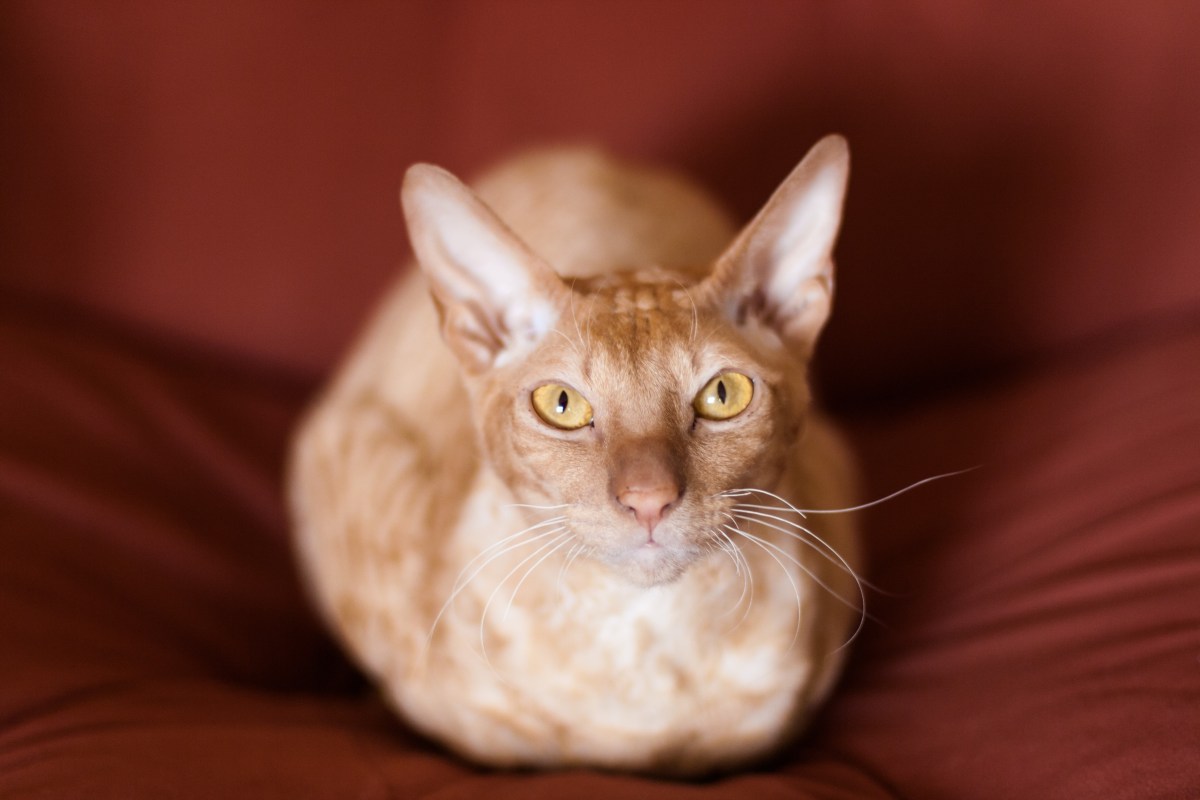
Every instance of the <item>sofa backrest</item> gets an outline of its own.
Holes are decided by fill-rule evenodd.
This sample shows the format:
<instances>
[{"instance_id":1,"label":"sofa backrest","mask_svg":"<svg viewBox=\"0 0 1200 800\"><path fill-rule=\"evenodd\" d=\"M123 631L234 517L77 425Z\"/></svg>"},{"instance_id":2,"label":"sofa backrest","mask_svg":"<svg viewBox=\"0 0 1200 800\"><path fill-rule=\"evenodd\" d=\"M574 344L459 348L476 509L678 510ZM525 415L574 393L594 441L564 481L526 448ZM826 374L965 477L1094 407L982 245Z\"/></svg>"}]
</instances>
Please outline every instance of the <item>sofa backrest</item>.
<instances>
[{"instance_id":1,"label":"sofa backrest","mask_svg":"<svg viewBox=\"0 0 1200 800\"><path fill-rule=\"evenodd\" d=\"M405 165L427 159L468 175L511 150L537 142L585 139L688 170L748 217L818 136L835 129L850 137L854 161L847 220L839 250L839 299L822 355L821 376L842 402L857 402L979 374L1008 361L1193 315L1200 309L1200 47L1200 16L1191 4L1093 3L1084 15L1072 4L966 6L956 0L933 0L915 7L765 3L746 9L727 3L584 4L247 4L230 1L198 4L8 4L0 11L5 105L0 131L9 164L0 223L5 252L0 288L81 302L189 339L315 376L328 369L407 255L396 198Z\"/></svg>"}]
</instances>

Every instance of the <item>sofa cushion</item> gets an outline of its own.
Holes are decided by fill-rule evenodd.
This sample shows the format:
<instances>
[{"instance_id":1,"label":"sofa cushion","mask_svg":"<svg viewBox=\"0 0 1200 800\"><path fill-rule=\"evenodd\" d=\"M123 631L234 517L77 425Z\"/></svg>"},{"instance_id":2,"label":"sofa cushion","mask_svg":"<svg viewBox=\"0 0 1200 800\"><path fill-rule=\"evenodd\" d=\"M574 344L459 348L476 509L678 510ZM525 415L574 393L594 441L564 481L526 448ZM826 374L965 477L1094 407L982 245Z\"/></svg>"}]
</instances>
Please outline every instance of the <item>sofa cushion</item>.
<instances>
[{"instance_id":1,"label":"sofa cushion","mask_svg":"<svg viewBox=\"0 0 1200 800\"><path fill-rule=\"evenodd\" d=\"M1200 712L1200 554L1200 450L1200 327L1170 329L1043 364L938 403L848 420L866 465L870 497L930 475L978 464L976 471L926 484L872 509L864 523L873 561L870 619L854 647L848 674L810 735L777 764L704 784L669 784L583 771L542 774L488 773L462 764L404 729L346 663L317 624L295 576L279 494L285 440L312 388L244 361L199 351L93 316L0 302L0 705L0 796L62 798L562 797L1007 797L1181 797L1200 783L1194 749Z\"/></svg>"}]
</instances>

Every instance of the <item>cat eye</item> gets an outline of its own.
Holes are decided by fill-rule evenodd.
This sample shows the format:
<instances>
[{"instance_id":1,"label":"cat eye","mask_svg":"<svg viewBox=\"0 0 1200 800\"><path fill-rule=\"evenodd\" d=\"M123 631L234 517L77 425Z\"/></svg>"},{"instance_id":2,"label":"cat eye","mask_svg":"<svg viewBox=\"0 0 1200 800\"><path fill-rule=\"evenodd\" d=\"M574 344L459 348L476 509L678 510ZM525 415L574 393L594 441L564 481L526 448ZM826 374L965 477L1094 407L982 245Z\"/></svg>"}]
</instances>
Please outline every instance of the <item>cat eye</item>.
<instances>
[{"instance_id":1,"label":"cat eye","mask_svg":"<svg viewBox=\"0 0 1200 800\"><path fill-rule=\"evenodd\" d=\"M532 404L539 417L551 426L565 430L576 430L589 425L593 419L593 411L588 401L574 389L559 384L549 383L536 388L532 394Z\"/></svg>"},{"instance_id":2,"label":"cat eye","mask_svg":"<svg viewBox=\"0 0 1200 800\"><path fill-rule=\"evenodd\" d=\"M718 375L708 382L694 398L693 407L699 417L710 420L726 420L736 416L747 408L753 396L753 383L749 377L736 372L725 372Z\"/></svg>"}]
</instances>

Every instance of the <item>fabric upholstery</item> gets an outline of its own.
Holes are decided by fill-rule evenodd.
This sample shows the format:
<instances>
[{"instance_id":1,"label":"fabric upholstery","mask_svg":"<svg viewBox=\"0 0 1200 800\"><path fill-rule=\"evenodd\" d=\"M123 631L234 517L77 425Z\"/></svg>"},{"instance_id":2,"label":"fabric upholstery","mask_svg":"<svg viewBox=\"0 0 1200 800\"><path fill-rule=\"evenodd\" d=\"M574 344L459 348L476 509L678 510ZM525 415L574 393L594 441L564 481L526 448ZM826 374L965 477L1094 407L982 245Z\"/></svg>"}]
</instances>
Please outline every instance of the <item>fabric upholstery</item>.
<instances>
[{"instance_id":1,"label":"fabric upholstery","mask_svg":"<svg viewBox=\"0 0 1200 800\"><path fill-rule=\"evenodd\" d=\"M330 5L273 2L9 4L0 9L0 138L6 151L0 286L0 797L88 798L579 797L1193 797L1200 789L1200 233L1200 16L1189 2L1061 4L975 6L939 0L906 7L843 3L432 3ZM428 159L468 175L514 149L549 140L586 139L690 171L747 217L820 133L846 133L855 158L834 321L824 342L818 378L861 453L869 499L935 474L975 468L922 486L865 512L873 616L854 645L847 675L809 736L777 762L708 783L674 784L595 772L493 774L456 761L394 720L316 622L293 566L281 493L287 436L373 303L407 258L395 193L406 164Z\"/></svg>"}]
</instances>

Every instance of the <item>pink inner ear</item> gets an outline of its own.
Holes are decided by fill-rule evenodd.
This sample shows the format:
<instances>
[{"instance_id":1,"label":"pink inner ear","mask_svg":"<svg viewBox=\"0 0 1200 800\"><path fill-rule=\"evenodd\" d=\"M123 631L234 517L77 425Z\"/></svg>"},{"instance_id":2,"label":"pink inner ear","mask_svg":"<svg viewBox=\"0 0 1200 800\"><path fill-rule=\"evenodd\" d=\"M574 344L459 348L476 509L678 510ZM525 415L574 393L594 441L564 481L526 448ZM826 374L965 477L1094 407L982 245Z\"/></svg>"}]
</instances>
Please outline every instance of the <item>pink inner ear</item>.
<instances>
[{"instance_id":1,"label":"pink inner ear","mask_svg":"<svg viewBox=\"0 0 1200 800\"><path fill-rule=\"evenodd\" d=\"M750 316L760 317L764 314L766 306L766 297L761 288L756 287L737 302L733 318L738 325L745 325Z\"/></svg>"},{"instance_id":2,"label":"pink inner ear","mask_svg":"<svg viewBox=\"0 0 1200 800\"><path fill-rule=\"evenodd\" d=\"M427 165L418 165L409 170L402 196L411 239L421 267L428 277L443 320L442 332L448 344L469 371L476 372L492 365L504 350L539 340L555 323L567 291L558 276L477 196L450 173Z\"/></svg>"},{"instance_id":3,"label":"pink inner ear","mask_svg":"<svg viewBox=\"0 0 1200 800\"><path fill-rule=\"evenodd\" d=\"M810 352L827 318L831 304L833 263L831 255L839 228L848 172L848 151L841 137L828 137L817 144L724 253L703 288L705 295L720 297L736 324L745 325L752 316L773 327L786 342L803 354Z\"/></svg>"},{"instance_id":4,"label":"pink inner ear","mask_svg":"<svg viewBox=\"0 0 1200 800\"><path fill-rule=\"evenodd\" d=\"M495 354L501 349L502 345L496 334L481 324L481 319L458 304L444 309L438 304L443 319L442 330L443 338L459 360L462 366L468 373L477 374L492 365Z\"/></svg>"}]
</instances>

